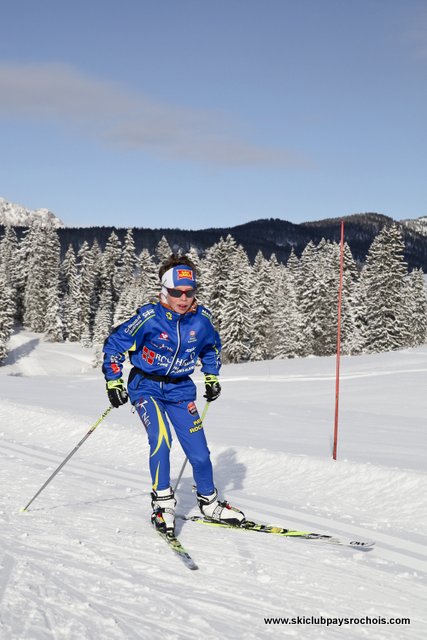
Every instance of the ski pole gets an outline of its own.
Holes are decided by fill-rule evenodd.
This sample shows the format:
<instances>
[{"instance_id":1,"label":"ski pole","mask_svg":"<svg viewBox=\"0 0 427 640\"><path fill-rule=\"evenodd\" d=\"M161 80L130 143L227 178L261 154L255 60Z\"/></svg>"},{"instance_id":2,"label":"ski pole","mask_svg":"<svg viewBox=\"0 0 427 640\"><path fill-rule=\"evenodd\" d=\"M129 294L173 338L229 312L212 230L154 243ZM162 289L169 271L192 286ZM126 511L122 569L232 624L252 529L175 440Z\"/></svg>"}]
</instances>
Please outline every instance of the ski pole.
<instances>
[{"instance_id":1,"label":"ski pole","mask_svg":"<svg viewBox=\"0 0 427 640\"><path fill-rule=\"evenodd\" d=\"M69 454L51 475L43 485L32 498L27 504L27 505L20 510L21 512L25 512L32 503L69 460L76 452L89 436L106 417L113 407L110 405L104 412L98 420L91 426L89 430L86 434Z\"/></svg>"},{"instance_id":2,"label":"ski pole","mask_svg":"<svg viewBox=\"0 0 427 640\"><path fill-rule=\"evenodd\" d=\"M176 492L181 479L185 468L188 461L188 457L186 456L180 472L175 485L174 492ZM210 404L211 403L207 401L204 408L201 418L202 425L203 423L209 407Z\"/></svg>"}]
</instances>

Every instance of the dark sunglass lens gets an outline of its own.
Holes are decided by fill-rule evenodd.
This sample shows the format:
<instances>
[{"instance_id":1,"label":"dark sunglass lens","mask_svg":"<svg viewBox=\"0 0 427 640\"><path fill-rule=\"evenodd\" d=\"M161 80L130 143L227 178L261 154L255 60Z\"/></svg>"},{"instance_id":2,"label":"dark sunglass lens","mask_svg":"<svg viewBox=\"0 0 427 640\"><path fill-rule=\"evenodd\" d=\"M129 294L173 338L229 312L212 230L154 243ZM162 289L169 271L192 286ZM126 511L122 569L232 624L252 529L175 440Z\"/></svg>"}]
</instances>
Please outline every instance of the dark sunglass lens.
<instances>
[{"instance_id":1,"label":"dark sunglass lens","mask_svg":"<svg viewBox=\"0 0 427 640\"><path fill-rule=\"evenodd\" d=\"M184 293L185 293L186 297L191 298L195 297L196 292L195 288L187 291L182 291L178 289L168 289L168 292L171 297L177 298L181 298Z\"/></svg>"}]
</instances>

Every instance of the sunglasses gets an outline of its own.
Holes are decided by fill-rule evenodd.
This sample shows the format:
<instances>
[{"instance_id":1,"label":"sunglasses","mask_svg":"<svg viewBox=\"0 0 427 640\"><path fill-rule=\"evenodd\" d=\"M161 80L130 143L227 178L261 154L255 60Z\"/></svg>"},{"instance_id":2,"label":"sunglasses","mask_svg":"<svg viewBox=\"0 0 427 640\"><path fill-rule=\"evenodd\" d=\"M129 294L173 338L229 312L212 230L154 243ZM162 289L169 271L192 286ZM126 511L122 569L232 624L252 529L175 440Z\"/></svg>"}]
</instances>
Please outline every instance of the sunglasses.
<instances>
[{"instance_id":1,"label":"sunglasses","mask_svg":"<svg viewBox=\"0 0 427 640\"><path fill-rule=\"evenodd\" d=\"M168 293L171 297L176 298L181 298L184 294L187 298L191 298L195 297L196 293L196 289L192 289L185 291L178 289L167 288Z\"/></svg>"}]
</instances>

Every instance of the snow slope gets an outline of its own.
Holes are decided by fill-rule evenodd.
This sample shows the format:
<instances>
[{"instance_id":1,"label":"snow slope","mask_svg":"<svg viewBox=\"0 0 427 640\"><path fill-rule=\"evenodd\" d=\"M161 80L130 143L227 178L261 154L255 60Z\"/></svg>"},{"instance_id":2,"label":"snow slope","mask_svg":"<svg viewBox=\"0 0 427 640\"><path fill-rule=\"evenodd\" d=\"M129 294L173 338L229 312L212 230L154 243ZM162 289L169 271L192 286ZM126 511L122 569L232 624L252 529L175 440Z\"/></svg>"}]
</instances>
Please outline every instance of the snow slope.
<instances>
[{"instance_id":1,"label":"snow slope","mask_svg":"<svg viewBox=\"0 0 427 640\"><path fill-rule=\"evenodd\" d=\"M49 344L39 335L21 331L12 336L10 357L0 369L0 481L3 488L0 509L0 636L2 640L108 640L212 638L422 638L426 630L427 521L425 452L426 438L425 401L427 347L392 353L342 359L339 460L331 461L335 382L334 358L314 358L224 366L222 373L223 395L209 409L205 423L219 490L251 518L279 525L345 535L352 534L377 539L376 549L366 552L242 531L212 529L190 522L178 524L180 538L200 567L191 573L166 546L149 524L148 448L145 433L129 405L112 411L25 514L19 512L107 407L102 375L91 367L92 353L76 344ZM196 513L189 467L178 490L180 514ZM173 478L177 477L185 456L175 442L172 460ZM300 616L299 624L266 624L263 618ZM380 624L377 619L410 618L411 625ZM339 618L371 618L371 624L356 622L339 626ZM308 624L312 616L326 620L323 624ZM200 373L195 377L202 390ZM338 622L327 625L327 618Z\"/></svg>"}]
</instances>

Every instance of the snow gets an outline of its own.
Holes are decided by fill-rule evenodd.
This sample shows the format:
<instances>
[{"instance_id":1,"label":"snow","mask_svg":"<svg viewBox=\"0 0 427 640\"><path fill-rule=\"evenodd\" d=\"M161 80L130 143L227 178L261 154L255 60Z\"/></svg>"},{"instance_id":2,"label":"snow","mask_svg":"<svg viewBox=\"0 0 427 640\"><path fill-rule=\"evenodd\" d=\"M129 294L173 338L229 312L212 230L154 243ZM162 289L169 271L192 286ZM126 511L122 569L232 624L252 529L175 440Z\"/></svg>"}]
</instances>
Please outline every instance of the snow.
<instances>
[{"instance_id":1,"label":"snow","mask_svg":"<svg viewBox=\"0 0 427 640\"><path fill-rule=\"evenodd\" d=\"M0 197L0 225L21 226L27 227L31 225L32 221L37 220L40 224L44 225L48 224L54 226L55 228L64 227L64 223L54 214L46 208L41 208L34 210L26 208L21 205L9 202L4 198Z\"/></svg>"},{"instance_id":2,"label":"snow","mask_svg":"<svg viewBox=\"0 0 427 640\"><path fill-rule=\"evenodd\" d=\"M273 361L223 366L222 374L223 396L209 407L205 423L218 486L222 494L253 518L267 523L328 533L369 537L378 541L374 550L367 552L241 531L214 529L189 522L178 521L179 538L200 566L198 571L188 571L150 526L148 452L145 431L129 405L111 412L25 513L19 512L108 406L101 373L91 368L92 352L76 344L50 344L39 334L21 331L12 335L9 358L0 369L0 480L4 495L0 505L0 636L2 640L134 640L161 636L167 640L189 638L334 638L417 639L425 636L427 555L426 546L425 394L427 346L376 355L342 358L338 461L331 460L335 391L335 358L315 358ZM263 622L267 617L372 618L375 623L274 625ZM188 465L178 491L179 514L197 513ZM172 458L172 477L176 479L185 457L175 440ZM411 625L378 624L379 618L411 618ZM202 375L194 376L202 392Z\"/></svg>"}]
</instances>

